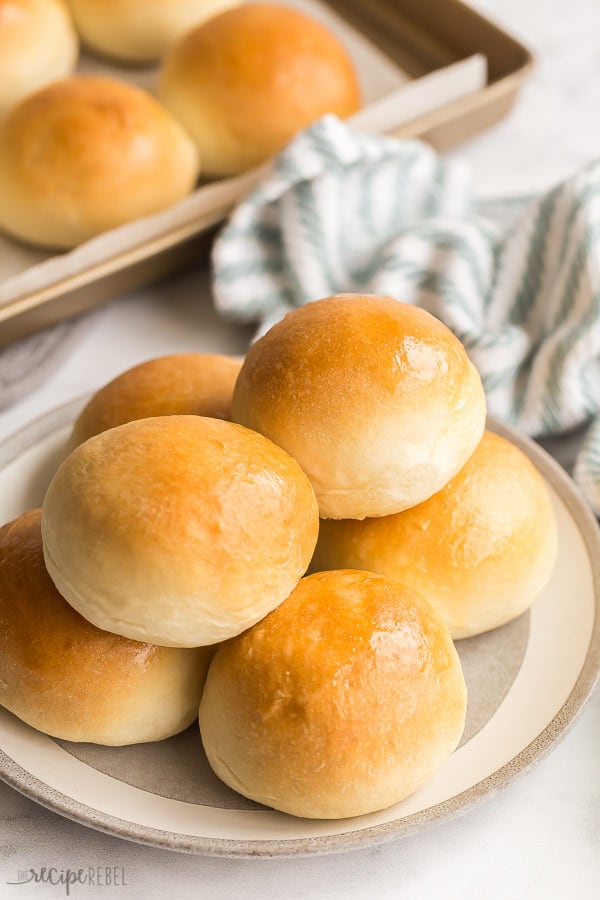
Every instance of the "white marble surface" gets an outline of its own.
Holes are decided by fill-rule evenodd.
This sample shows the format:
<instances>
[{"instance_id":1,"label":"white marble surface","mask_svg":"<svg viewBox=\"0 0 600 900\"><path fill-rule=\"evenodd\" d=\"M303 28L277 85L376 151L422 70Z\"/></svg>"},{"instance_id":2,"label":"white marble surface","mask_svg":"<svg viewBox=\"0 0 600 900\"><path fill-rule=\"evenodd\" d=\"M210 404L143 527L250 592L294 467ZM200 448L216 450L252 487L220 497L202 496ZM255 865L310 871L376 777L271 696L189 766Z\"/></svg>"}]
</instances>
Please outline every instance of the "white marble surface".
<instances>
[{"instance_id":1,"label":"white marble surface","mask_svg":"<svg viewBox=\"0 0 600 900\"><path fill-rule=\"evenodd\" d=\"M524 87L510 116L481 136L455 150L452 155L471 165L481 196L520 195L542 190L565 178L600 155L600 41L598 37L600 26L600 5L597 0L473 0L472 4L512 33L534 52L536 60L535 72Z\"/></svg>"},{"instance_id":2,"label":"white marble surface","mask_svg":"<svg viewBox=\"0 0 600 900\"><path fill-rule=\"evenodd\" d=\"M125 886L72 887L70 896L118 896L141 900L173 894L181 898L224 897L346 898L389 897L411 900L482 898L496 899L598 897L600 872L600 696L597 690L581 717L559 747L528 774L463 817L401 841L347 855L291 861L229 861L185 856L128 843L77 825L44 810L0 782L0 898L65 897L64 887L47 885L9 886L21 868L109 866L124 870ZM522 38L538 56L537 69L510 118L451 154L470 163L481 192L488 196L529 192L548 186L600 154L600 2L593 0L479 0L478 5ZM77 349L41 388L0 414L0 440L45 410L99 385L124 368L151 355L179 350L219 348L226 352L242 352L248 335L219 321L211 310L206 277L202 272L117 301L93 314Z\"/></svg>"}]
</instances>

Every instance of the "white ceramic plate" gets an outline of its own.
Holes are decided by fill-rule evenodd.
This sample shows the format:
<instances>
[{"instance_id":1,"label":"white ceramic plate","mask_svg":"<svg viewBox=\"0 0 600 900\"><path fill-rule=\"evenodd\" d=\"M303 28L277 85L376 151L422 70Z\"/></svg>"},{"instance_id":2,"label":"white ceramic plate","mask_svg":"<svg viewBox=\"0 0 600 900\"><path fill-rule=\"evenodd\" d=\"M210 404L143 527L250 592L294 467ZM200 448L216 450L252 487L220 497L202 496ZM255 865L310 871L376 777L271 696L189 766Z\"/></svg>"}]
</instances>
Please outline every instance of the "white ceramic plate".
<instances>
[{"instance_id":1,"label":"white ceramic plate","mask_svg":"<svg viewBox=\"0 0 600 900\"><path fill-rule=\"evenodd\" d=\"M130 840L187 852L226 856L295 856L345 850L403 836L458 813L489 796L548 752L575 720L596 679L600 666L600 542L597 525L567 475L542 449L505 428L492 423L492 427L521 447L542 473L551 489L559 524L559 556L551 582L528 614L496 631L457 643L469 690L467 724L462 743L435 778L407 800L384 811L359 818L336 821L303 820L269 810L238 796L220 783L208 768L196 728L161 743L121 748L109 748L55 741L27 726L0 708L0 776L15 788L45 806L76 821ZM60 458L67 430L80 404L72 403L40 419L0 445L0 523L40 504L46 486Z\"/></svg>"}]
</instances>

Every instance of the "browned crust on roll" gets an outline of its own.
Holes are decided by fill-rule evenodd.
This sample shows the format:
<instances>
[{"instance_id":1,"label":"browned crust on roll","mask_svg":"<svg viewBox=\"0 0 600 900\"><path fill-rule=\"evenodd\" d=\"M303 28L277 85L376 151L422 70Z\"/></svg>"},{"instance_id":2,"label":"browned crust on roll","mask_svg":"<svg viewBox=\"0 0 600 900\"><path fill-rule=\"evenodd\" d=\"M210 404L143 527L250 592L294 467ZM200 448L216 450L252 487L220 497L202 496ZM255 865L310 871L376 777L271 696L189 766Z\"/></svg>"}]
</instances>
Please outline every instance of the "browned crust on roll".
<instances>
[{"instance_id":1,"label":"browned crust on roll","mask_svg":"<svg viewBox=\"0 0 600 900\"><path fill-rule=\"evenodd\" d=\"M345 118L358 109L360 100L357 78L351 61L344 47L328 29L299 11L268 4L244 4L214 18L186 34L167 54L160 78L158 92L161 99L194 137L202 158L204 171L211 175L232 175L259 163L278 152L296 133L327 112Z\"/></svg>"},{"instance_id":2,"label":"browned crust on roll","mask_svg":"<svg viewBox=\"0 0 600 900\"><path fill-rule=\"evenodd\" d=\"M399 580L424 593L447 624L454 638L468 637L502 625L521 614L531 605L551 576L557 549L556 521L549 492L542 478L527 457L506 439L487 431L471 458L447 486L424 503L389 517L356 521L322 522L317 548L311 566L313 571L344 566L363 568Z\"/></svg>"},{"instance_id":3,"label":"browned crust on roll","mask_svg":"<svg viewBox=\"0 0 600 900\"><path fill-rule=\"evenodd\" d=\"M299 466L289 455L261 435L233 423L197 416L165 416L129 422L88 439L68 456L50 484L43 505L42 527L47 568L61 593L79 612L99 627L133 638L171 646L194 646L219 642L253 624L286 597L309 566L318 533L318 511L312 488Z\"/></svg>"},{"instance_id":4,"label":"browned crust on roll","mask_svg":"<svg viewBox=\"0 0 600 900\"><path fill-rule=\"evenodd\" d=\"M182 731L195 719L210 655L206 649L184 650L160 647L127 639L99 629L82 618L58 593L45 568L40 527L41 510L33 510L0 528L0 704L37 729L61 739L117 745L159 740Z\"/></svg>"},{"instance_id":5,"label":"browned crust on roll","mask_svg":"<svg viewBox=\"0 0 600 900\"><path fill-rule=\"evenodd\" d=\"M51 247L72 247L100 233L132 220L161 210L185 196L193 188L198 172L197 154L191 140L176 120L149 94L131 85L113 79L90 76L74 76L54 83L28 97L12 110L0 128L0 226L10 234L25 241Z\"/></svg>"},{"instance_id":6,"label":"browned crust on roll","mask_svg":"<svg viewBox=\"0 0 600 900\"><path fill-rule=\"evenodd\" d=\"M108 429L134 420L165 415L197 415L229 420L233 390L242 362L231 357L215 354L193 353L179 353L148 360L122 373L94 394L76 420L70 444L76 446L91 437Z\"/></svg>"},{"instance_id":7,"label":"browned crust on roll","mask_svg":"<svg viewBox=\"0 0 600 900\"><path fill-rule=\"evenodd\" d=\"M480 378L458 339L437 319L422 309L377 295L343 294L310 303L290 313L250 348L236 384L232 407L233 419L268 436L296 458L309 476L317 497L322 518L359 518L391 514L420 502L442 488L472 454L485 428L485 398Z\"/></svg>"},{"instance_id":8,"label":"browned crust on roll","mask_svg":"<svg viewBox=\"0 0 600 900\"><path fill-rule=\"evenodd\" d=\"M341 571L315 574L302 580L289 599L252 629L220 647L213 658L200 708L200 728L207 756L216 774L231 787L250 798L296 816L334 818L364 814L397 803L435 773L458 743L464 725L466 691L459 660L447 630L426 602L404 586L367 572Z\"/></svg>"}]
</instances>

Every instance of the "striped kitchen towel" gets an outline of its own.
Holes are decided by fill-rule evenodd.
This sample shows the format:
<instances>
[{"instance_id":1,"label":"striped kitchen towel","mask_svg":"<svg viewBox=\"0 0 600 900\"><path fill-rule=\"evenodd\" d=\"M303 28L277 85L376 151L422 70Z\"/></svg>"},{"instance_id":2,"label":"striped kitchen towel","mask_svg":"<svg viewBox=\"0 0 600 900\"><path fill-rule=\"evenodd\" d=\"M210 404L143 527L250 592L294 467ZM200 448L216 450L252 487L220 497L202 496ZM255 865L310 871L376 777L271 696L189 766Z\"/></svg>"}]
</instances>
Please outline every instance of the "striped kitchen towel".
<instances>
[{"instance_id":1,"label":"striped kitchen towel","mask_svg":"<svg viewBox=\"0 0 600 900\"><path fill-rule=\"evenodd\" d=\"M461 339L483 378L491 414L538 438L590 424L573 472L596 514L600 516L600 163L592 165L543 196L530 200L478 204L464 167L443 160L426 144L358 133L329 115L298 136L275 161L260 185L235 209L215 244L213 255L214 294L218 310L240 321L257 321L260 335L292 308L336 292L379 292L423 307L442 319Z\"/></svg>"}]
</instances>

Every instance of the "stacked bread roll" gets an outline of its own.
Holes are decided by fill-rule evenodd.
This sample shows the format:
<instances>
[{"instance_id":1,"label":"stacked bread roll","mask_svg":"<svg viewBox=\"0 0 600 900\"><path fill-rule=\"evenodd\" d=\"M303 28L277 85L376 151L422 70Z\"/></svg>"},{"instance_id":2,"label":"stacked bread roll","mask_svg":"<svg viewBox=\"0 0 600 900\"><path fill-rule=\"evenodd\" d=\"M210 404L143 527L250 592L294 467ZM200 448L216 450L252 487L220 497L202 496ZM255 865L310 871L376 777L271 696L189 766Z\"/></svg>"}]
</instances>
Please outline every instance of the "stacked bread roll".
<instances>
[{"instance_id":1,"label":"stacked bread roll","mask_svg":"<svg viewBox=\"0 0 600 900\"><path fill-rule=\"evenodd\" d=\"M523 612L548 579L556 548L554 517L544 483L520 451L485 430L485 399L480 379L459 341L433 315L383 296L341 295L307 305L289 315L251 348L243 364L219 357L185 353L147 362L121 375L94 396L74 424L69 453L50 484L41 509L0 530L0 658L1 702L29 723L58 736L109 743L158 739L188 725L193 705L208 760L221 780L245 796L296 816L327 818L361 815L399 802L437 772L460 741L466 713L466 685L453 639L494 627ZM129 676L145 699L126 703L118 692ZM106 702L95 701L100 679L109 685Z\"/></svg>"},{"instance_id":2,"label":"stacked bread roll","mask_svg":"<svg viewBox=\"0 0 600 900\"><path fill-rule=\"evenodd\" d=\"M254 627L218 648L212 661L200 707L200 729L207 757L216 774L230 787L248 797L290 814L311 818L339 818L366 814L399 802L429 779L441 766L458 744L465 721L466 690L460 662L447 630L425 598L401 584L366 571L340 570L315 574L303 579L285 602Z\"/></svg>"},{"instance_id":3,"label":"stacked bread roll","mask_svg":"<svg viewBox=\"0 0 600 900\"><path fill-rule=\"evenodd\" d=\"M232 405L233 419L261 432L292 453L308 474L318 499L321 521L318 545L311 564L312 571L347 568L366 569L397 580L428 596L455 638L472 636L506 623L527 609L549 579L556 554L556 525L550 497L542 479L525 455L508 441L485 430L485 400L480 378L459 341L445 326L425 311L384 297L341 295L300 308L286 317L250 349L236 383Z\"/></svg>"},{"instance_id":4,"label":"stacked bread roll","mask_svg":"<svg viewBox=\"0 0 600 900\"><path fill-rule=\"evenodd\" d=\"M60 595L49 576L44 563L40 522L40 509L25 513L0 529L0 703L33 727L58 738L117 746L159 740L180 732L195 720L210 655L209 648L184 649L164 647L127 639L97 628L77 613Z\"/></svg>"},{"instance_id":5,"label":"stacked bread roll","mask_svg":"<svg viewBox=\"0 0 600 900\"><path fill-rule=\"evenodd\" d=\"M443 487L461 468L477 445L484 431L486 408L481 380L458 339L438 320L421 309L382 296L340 295L307 305L289 314L249 350L235 387L232 410L233 419L268 436L296 458L307 473L317 496L321 517L338 519L388 515L419 503Z\"/></svg>"},{"instance_id":6,"label":"stacked bread roll","mask_svg":"<svg viewBox=\"0 0 600 900\"><path fill-rule=\"evenodd\" d=\"M234 379L241 364L227 357L192 353L168 356L136 366L96 393L76 421L69 447L75 446L51 482L42 511L32 511L0 529L0 703L31 725L60 738L116 745L158 740L186 728L196 718L212 645L250 626L288 595L306 569L315 546L318 524L316 501L308 480L294 460L264 437L228 421Z\"/></svg>"},{"instance_id":7,"label":"stacked bread roll","mask_svg":"<svg viewBox=\"0 0 600 900\"><path fill-rule=\"evenodd\" d=\"M385 297L342 295L309 304L289 314L250 349L235 385L232 419L269 436L298 460L312 482L321 515L320 537L309 574L285 603L254 628L215 651L200 707L200 725L207 756L215 771L231 787L255 799L297 815L335 817L361 814L400 800L430 777L458 744L464 721L465 688L450 638L477 634L523 613L549 579L556 551L555 520L545 484L524 455L505 440L485 432L485 401L481 381L459 341L429 313Z\"/></svg>"},{"instance_id":8,"label":"stacked bread roll","mask_svg":"<svg viewBox=\"0 0 600 900\"><path fill-rule=\"evenodd\" d=\"M401 581L418 591L424 591L446 623L454 639L473 636L505 624L525 612L550 578L557 550L555 519L549 495L541 476L524 454L504 438L486 431L480 443L462 469L445 487L423 503L389 516L362 520L322 521L317 549L312 562L313 570L343 567L365 568Z\"/></svg>"},{"instance_id":9,"label":"stacked bread roll","mask_svg":"<svg viewBox=\"0 0 600 900\"><path fill-rule=\"evenodd\" d=\"M208 178L236 174L271 157L301 129L328 111L345 118L359 107L359 91L354 67L344 47L330 31L302 13L272 4L242 4L234 0L156 0L150 4L135 0L69 0L70 13L63 0L0 0L0 229L13 238L32 245L61 250L72 248L102 233L139 218L167 209L192 191L201 173ZM78 34L92 51L129 64L161 62L156 74L158 99L123 79L121 69L113 77L73 74L78 54Z\"/></svg>"},{"instance_id":10,"label":"stacked bread roll","mask_svg":"<svg viewBox=\"0 0 600 900\"><path fill-rule=\"evenodd\" d=\"M64 600L48 574L43 553L40 510L32 510L0 529L0 703L27 723L51 735L68 740L117 745L154 741L176 734L197 719L199 702L212 649L209 645L188 649L160 646L97 628ZM199 413L228 419L234 381L240 364L229 357L188 353L151 360L133 368L96 393L76 420L69 442L70 450L92 435L144 416Z\"/></svg>"},{"instance_id":11,"label":"stacked bread roll","mask_svg":"<svg viewBox=\"0 0 600 900\"><path fill-rule=\"evenodd\" d=\"M140 419L170 415L194 415L230 420L233 390L242 362L224 355L200 353L179 353L148 360L124 372L95 393L80 413L74 425L69 444L71 450L91 437L116 426Z\"/></svg>"}]
</instances>

